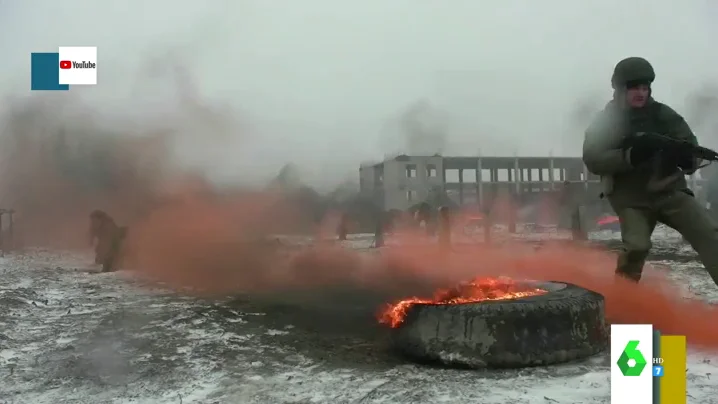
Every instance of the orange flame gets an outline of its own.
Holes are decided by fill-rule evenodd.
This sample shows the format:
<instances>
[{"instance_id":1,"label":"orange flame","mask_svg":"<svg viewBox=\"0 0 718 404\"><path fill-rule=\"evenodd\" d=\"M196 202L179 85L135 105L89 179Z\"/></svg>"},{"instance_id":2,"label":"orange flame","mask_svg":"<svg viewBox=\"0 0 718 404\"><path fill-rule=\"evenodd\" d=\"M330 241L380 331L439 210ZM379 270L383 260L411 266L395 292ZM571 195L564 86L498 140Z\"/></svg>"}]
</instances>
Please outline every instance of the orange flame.
<instances>
[{"instance_id":1,"label":"orange flame","mask_svg":"<svg viewBox=\"0 0 718 404\"><path fill-rule=\"evenodd\" d=\"M477 278L472 281L464 283L452 289L441 289L436 291L433 298L427 298L411 297L392 304L387 304L378 315L378 321L383 324L388 324L391 328L396 328L402 324L410 308L417 304L428 304L441 305L474 303L478 302L514 299L545 294L548 291L537 288L533 288L526 284L518 283L509 278Z\"/></svg>"}]
</instances>

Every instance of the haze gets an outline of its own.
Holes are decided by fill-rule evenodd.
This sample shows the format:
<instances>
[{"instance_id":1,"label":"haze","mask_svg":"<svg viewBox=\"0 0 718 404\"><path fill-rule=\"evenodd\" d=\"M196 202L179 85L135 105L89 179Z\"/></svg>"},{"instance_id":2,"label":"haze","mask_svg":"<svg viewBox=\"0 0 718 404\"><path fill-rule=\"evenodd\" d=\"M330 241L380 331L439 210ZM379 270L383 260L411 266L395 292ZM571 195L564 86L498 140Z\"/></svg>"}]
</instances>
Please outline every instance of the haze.
<instances>
[{"instance_id":1,"label":"haze","mask_svg":"<svg viewBox=\"0 0 718 404\"><path fill-rule=\"evenodd\" d=\"M240 0L193 2L127 0L117 3L82 0L4 0L0 6L3 93L37 97L29 91L29 52L54 50L59 46L98 45L99 85L77 89L55 97L55 102L80 102L103 113L112 125L166 123L183 100L193 100L212 110L204 120L189 122L186 114L176 113L176 126L185 132L176 151L185 163L202 167L217 177L245 180L270 178L287 162L297 163L308 183L325 186L356 176L359 162L413 148L401 114L422 99L432 112L420 119L434 122L436 139L423 147L446 154L575 155L579 153L583 129L592 112L611 97L610 76L614 64L625 56L642 55L655 65L658 77L654 90L655 97L681 111L689 95L717 79L718 55L715 50L717 8L706 1L633 0L453 1L370 0L365 2L317 0L272 2Z\"/></svg>"}]
</instances>

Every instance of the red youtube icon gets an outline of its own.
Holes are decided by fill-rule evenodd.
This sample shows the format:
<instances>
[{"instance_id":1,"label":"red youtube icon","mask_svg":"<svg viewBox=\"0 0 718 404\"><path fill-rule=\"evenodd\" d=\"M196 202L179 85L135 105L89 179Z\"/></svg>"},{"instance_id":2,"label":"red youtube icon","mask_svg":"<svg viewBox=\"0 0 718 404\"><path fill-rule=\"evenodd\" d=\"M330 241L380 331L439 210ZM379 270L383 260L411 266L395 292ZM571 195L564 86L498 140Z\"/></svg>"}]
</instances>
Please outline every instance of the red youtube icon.
<instances>
[{"instance_id":1,"label":"red youtube icon","mask_svg":"<svg viewBox=\"0 0 718 404\"><path fill-rule=\"evenodd\" d=\"M70 69L72 66L72 62L67 60L62 60L64 61L60 61L60 69Z\"/></svg>"}]
</instances>

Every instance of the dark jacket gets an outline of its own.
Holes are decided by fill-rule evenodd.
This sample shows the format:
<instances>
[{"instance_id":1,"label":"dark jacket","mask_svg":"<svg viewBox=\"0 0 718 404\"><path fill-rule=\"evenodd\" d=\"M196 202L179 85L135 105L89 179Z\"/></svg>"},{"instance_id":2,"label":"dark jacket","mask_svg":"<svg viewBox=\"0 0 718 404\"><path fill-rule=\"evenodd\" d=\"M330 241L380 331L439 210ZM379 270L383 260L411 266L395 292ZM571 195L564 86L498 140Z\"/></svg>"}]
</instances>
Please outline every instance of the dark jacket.
<instances>
[{"instance_id":1,"label":"dark jacket","mask_svg":"<svg viewBox=\"0 0 718 404\"><path fill-rule=\"evenodd\" d=\"M653 132L697 144L697 139L682 116L668 106L650 99L645 107L638 109L623 108L617 101L610 101L586 130L583 148L583 160L590 172L601 176L604 187L604 192L614 206L631 207L645 206L654 201L660 194L688 188L685 177L681 175L677 166L671 166L667 172L665 161L660 154L648 162L635 166L631 164L629 150L623 147L627 136L639 132ZM655 181L662 178L672 178L671 182ZM649 186L655 183L661 184L659 188Z\"/></svg>"}]
</instances>

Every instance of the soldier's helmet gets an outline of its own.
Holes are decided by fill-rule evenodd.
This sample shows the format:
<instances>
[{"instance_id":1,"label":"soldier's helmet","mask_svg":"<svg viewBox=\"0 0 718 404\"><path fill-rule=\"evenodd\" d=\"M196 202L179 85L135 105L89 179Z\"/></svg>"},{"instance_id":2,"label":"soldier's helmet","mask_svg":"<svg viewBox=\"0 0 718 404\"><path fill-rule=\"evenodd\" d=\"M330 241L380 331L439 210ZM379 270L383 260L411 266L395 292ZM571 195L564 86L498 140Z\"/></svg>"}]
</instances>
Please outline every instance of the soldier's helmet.
<instances>
[{"instance_id":1,"label":"soldier's helmet","mask_svg":"<svg viewBox=\"0 0 718 404\"><path fill-rule=\"evenodd\" d=\"M628 83L633 82L641 82L652 83L655 79L655 72L652 65L645 59L641 57L629 57L618 62L615 67L611 81L614 89L618 89L625 88Z\"/></svg>"}]
</instances>

